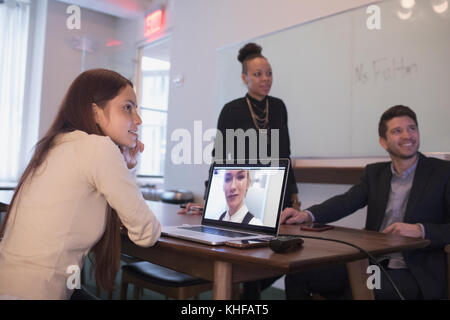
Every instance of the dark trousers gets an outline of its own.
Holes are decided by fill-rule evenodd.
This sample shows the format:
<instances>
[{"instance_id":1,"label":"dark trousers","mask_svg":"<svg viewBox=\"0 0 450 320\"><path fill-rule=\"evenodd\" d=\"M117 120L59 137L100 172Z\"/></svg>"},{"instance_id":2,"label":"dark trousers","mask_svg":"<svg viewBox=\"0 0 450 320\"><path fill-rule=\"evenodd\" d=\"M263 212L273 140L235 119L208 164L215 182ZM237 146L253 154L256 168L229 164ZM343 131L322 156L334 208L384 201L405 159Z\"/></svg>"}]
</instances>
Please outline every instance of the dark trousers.
<instances>
[{"instance_id":1,"label":"dark trousers","mask_svg":"<svg viewBox=\"0 0 450 320\"><path fill-rule=\"evenodd\" d=\"M285 279L286 299L301 299L308 300L312 299L312 294L318 294L327 299L337 300L346 299L351 299L351 292L346 267L342 264L318 268L298 273L287 275ZM387 272L405 299L410 300L415 300L423 298L417 282L408 269L390 269L385 267ZM395 300L400 299L394 288L388 280L384 273L380 272L380 289L374 289L375 300ZM372 274L367 274L368 278Z\"/></svg>"},{"instance_id":2,"label":"dark trousers","mask_svg":"<svg viewBox=\"0 0 450 320\"><path fill-rule=\"evenodd\" d=\"M261 298L261 292L265 289L272 285L276 280L280 278L281 277L275 277L273 278L268 278L261 280L247 282L243 283L243 294L241 298L241 299L246 300L260 300Z\"/></svg>"},{"instance_id":3,"label":"dark trousers","mask_svg":"<svg viewBox=\"0 0 450 320\"><path fill-rule=\"evenodd\" d=\"M261 300L261 292L265 289L271 286L277 279L281 278L279 275L278 277L268 278L261 280L247 282L243 283L243 294L241 298L245 300ZM283 201L283 205L282 209L292 206L291 194L286 193L286 195Z\"/></svg>"}]
</instances>

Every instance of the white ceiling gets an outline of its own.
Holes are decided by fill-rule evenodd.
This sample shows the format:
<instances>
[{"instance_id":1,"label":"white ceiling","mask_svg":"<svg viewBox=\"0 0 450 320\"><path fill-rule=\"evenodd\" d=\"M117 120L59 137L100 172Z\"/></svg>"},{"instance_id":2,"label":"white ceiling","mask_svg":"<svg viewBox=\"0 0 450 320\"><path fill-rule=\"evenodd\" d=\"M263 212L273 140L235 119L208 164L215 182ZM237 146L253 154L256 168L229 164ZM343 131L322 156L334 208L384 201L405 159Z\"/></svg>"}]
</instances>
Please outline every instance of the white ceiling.
<instances>
[{"instance_id":1,"label":"white ceiling","mask_svg":"<svg viewBox=\"0 0 450 320\"><path fill-rule=\"evenodd\" d=\"M121 18L132 19L142 17L151 6L153 0L58 0L58 1L78 6L107 14Z\"/></svg>"}]
</instances>

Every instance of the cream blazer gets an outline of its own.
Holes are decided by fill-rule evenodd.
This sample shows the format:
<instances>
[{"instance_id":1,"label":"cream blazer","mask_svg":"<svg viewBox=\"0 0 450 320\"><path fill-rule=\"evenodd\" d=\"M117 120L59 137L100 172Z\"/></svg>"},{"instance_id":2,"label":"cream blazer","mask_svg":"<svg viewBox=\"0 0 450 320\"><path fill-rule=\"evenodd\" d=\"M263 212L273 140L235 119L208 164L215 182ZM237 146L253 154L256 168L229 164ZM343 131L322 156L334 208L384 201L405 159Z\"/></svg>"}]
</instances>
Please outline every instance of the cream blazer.
<instances>
[{"instance_id":1,"label":"cream blazer","mask_svg":"<svg viewBox=\"0 0 450 320\"><path fill-rule=\"evenodd\" d=\"M161 227L159 222L144 200L133 176L130 172L119 149L109 137L87 134L80 130L58 136L44 163L39 167L34 176L25 183L13 208L7 224L4 238L0 243L0 295L7 295L25 299L69 299L72 293L71 285L67 285L69 278L77 267L81 269L86 255L103 235L106 221L106 207L108 203L115 209L122 222L127 228L130 239L138 245L146 247L151 246L159 239Z\"/></svg>"}]
</instances>

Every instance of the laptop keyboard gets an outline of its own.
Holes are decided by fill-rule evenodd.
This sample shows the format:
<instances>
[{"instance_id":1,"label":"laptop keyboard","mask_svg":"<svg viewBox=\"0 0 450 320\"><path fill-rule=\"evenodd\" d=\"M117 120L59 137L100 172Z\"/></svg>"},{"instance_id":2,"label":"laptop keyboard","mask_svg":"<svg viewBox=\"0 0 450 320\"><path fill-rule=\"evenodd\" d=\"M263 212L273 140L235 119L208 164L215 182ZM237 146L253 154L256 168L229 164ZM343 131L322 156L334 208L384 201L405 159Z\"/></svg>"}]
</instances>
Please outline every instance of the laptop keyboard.
<instances>
[{"instance_id":1,"label":"laptop keyboard","mask_svg":"<svg viewBox=\"0 0 450 320\"><path fill-rule=\"evenodd\" d=\"M233 238L250 236L254 236L256 234L251 234L245 233L226 230L220 229L204 226L196 226L194 227L179 227L179 228L188 230L193 231L216 235Z\"/></svg>"}]
</instances>

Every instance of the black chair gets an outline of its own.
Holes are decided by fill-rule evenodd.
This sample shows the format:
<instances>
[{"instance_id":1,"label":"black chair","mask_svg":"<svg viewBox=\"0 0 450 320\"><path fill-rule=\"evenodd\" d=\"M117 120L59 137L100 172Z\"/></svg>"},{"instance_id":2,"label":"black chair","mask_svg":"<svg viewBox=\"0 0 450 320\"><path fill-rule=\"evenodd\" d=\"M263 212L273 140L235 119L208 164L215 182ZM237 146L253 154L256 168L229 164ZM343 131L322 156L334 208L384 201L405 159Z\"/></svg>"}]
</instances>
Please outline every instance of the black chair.
<instances>
[{"instance_id":1,"label":"black chair","mask_svg":"<svg viewBox=\"0 0 450 320\"><path fill-rule=\"evenodd\" d=\"M198 298L198 294L212 289L212 283L206 280L198 278L157 265L144 261L134 261L122 266L121 294L120 295L121 299L126 300L127 296L128 285L133 283L134 287L133 295L134 299L139 299L144 288L160 293L168 297L179 300L194 297ZM192 192L185 190L166 190L160 193L161 202L175 204L181 204L195 201Z\"/></svg>"},{"instance_id":2,"label":"black chair","mask_svg":"<svg viewBox=\"0 0 450 320\"><path fill-rule=\"evenodd\" d=\"M4 203L0 202L0 226L3 222L4 216L9 207L9 205ZM1 236L0 239L1 241Z\"/></svg>"},{"instance_id":3,"label":"black chair","mask_svg":"<svg viewBox=\"0 0 450 320\"><path fill-rule=\"evenodd\" d=\"M140 261L140 260L136 258L123 253L121 253L120 260L126 263L132 263ZM99 297L100 297L101 293L101 289L96 285L96 296ZM108 300L112 300L113 296L113 291L109 291L107 292L108 296ZM82 286L84 283L84 269L83 267L82 274Z\"/></svg>"},{"instance_id":4,"label":"black chair","mask_svg":"<svg viewBox=\"0 0 450 320\"><path fill-rule=\"evenodd\" d=\"M0 212L6 212L8 209L9 205L4 203L0 202Z\"/></svg>"},{"instance_id":5,"label":"black chair","mask_svg":"<svg viewBox=\"0 0 450 320\"><path fill-rule=\"evenodd\" d=\"M141 295L144 288L157 292L171 298L181 300L187 299L193 297L197 299L199 294L212 289L212 283L206 280L198 278L154 264L144 261L130 263L122 267L122 274L120 300L127 300L127 292L129 283L134 285L133 298L137 300Z\"/></svg>"}]
</instances>

